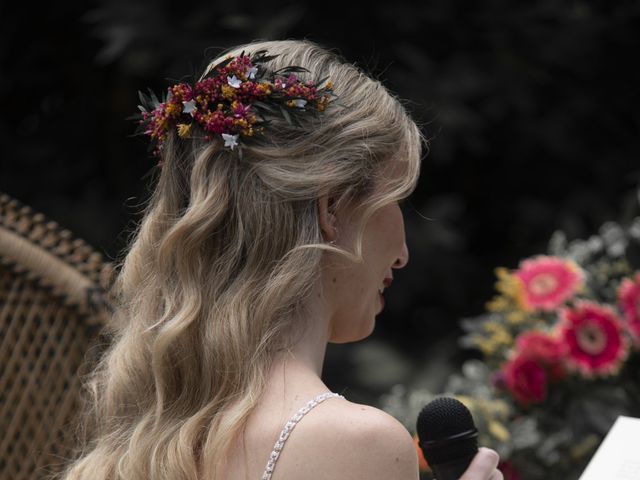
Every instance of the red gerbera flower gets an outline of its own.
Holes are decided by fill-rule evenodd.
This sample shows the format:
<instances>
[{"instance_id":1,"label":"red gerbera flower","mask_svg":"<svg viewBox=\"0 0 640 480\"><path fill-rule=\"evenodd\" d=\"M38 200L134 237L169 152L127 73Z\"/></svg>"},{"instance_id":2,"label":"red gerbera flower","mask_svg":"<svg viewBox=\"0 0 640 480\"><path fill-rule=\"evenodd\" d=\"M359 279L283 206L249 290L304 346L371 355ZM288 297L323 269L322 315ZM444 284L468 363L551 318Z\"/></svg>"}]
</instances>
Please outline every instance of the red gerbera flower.
<instances>
[{"instance_id":1,"label":"red gerbera flower","mask_svg":"<svg viewBox=\"0 0 640 480\"><path fill-rule=\"evenodd\" d=\"M550 380L555 381L561 380L565 375L565 369L563 363L568 351L567 346L564 341L556 336L539 331L527 331L519 335L516 340L516 350L518 355L534 360L546 368Z\"/></svg>"},{"instance_id":2,"label":"red gerbera flower","mask_svg":"<svg viewBox=\"0 0 640 480\"><path fill-rule=\"evenodd\" d=\"M520 353L530 358L536 359L545 363L558 361L562 359L566 351L565 344L553 336L540 331L526 331L519 335L516 340L516 347Z\"/></svg>"},{"instance_id":3,"label":"red gerbera flower","mask_svg":"<svg viewBox=\"0 0 640 480\"><path fill-rule=\"evenodd\" d=\"M533 310L538 309L550 311L555 309L576 293L582 286L584 274L581 268L573 261L556 257L546 256L538 256L521 262L519 269L512 275L520 281L521 289L518 300L524 310Z\"/></svg>"},{"instance_id":4,"label":"red gerbera flower","mask_svg":"<svg viewBox=\"0 0 640 480\"><path fill-rule=\"evenodd\" d=\"M640 341L640 273L637 273L634 279L625 278L622 282L618 291L618 295L620 308L626 318L630 333L636 341Z\"/></svg>"},{"instance_id":5,"label":"red gerbera flower","mask_svg":"<svg viewBox=\"0 0 640 480\"><path fill-rule=\"evenodd\" d=\"M497 468L501 471L504 477L504 480L521 480L521 476L513 464L513 463L508 460L504 460L499 463Z\"/></svg>"},{"instance_id":6,"label":"red gerbera flower","mask_svg":"<svg viewBox=\"0 0 640 480\"><path fill-rule=\"evenodd\" d=\"M573 309L564 308L560 314L561 321L559 325L560 334L564 339L569 349L566 362L569 367L580 372L585 376L604 375L615 373L628 353L628 342L623 333L623 324L611 307L587 301L579 301Z\"/></svg>"},{"instance_id":7,"label":"red gerbera flower","mask_svg":"<svg viewBox=\"0 0 640 480\"><path fill-rule=\"evenodd\" d=\"M537 361L522 355L517 354L502 367L501 375L504 385L509 391L516 401L524 407L535 403L539 403L545 400L547 396L547 374L543 366Z\"/></svg>"}]
</instances>

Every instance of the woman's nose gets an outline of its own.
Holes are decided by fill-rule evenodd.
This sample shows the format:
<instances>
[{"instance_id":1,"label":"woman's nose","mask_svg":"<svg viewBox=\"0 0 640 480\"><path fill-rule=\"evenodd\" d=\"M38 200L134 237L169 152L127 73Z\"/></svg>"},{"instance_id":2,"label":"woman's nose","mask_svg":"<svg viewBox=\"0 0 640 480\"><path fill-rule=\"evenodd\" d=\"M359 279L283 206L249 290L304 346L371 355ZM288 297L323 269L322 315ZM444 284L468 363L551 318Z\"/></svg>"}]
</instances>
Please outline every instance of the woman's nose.
<instances>
[{"instance_id":1,"label":"woman's nose","mask_svg":"<svg viewBox=\"0 0 640 480\"><path fill-rule=\"evenodd\" d=\"M394 264L391 266L394 268L402 268L408 263L409 255L408 248L406 244L406 242L404 242L401 254L396 260Z\"/></svg>"}]
</instances>

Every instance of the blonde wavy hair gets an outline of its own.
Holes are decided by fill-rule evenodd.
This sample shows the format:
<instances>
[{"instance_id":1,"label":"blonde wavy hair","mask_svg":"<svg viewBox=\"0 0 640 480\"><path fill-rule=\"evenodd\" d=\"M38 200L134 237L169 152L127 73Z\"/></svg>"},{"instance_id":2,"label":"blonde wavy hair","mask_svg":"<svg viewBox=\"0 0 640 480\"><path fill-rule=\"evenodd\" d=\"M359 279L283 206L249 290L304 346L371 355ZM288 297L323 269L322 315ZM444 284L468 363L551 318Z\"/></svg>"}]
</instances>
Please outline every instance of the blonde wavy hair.
<instances>
[{"instance_id":1,"label":"blonde wavy hair","mask_svg":"<svg viewBox=\"0 0 640 480\"><path fill-rule=\"evenodd\" d=\"M244 147L242 158L214 142L168 136L156 184L121 262L114 288L115 313L104 331L110 342L95 368L83 380L84 411L78 433L79 447L58 479L182 480L219 479L216 469L259 400L274 354L290 348L304 329L304 305L317 279L323 250L333 250L361 262L361 238L367 218L381 206L409 195L416 186L425 139L400 102L379 83L335 53L307 40L251 42L228 51L210 63L207 71L228 56L265 49L278 56L267 64L272 69L298 64L311 72L298 77L316 82L328 75L338 97L320 116L311 116L298 126L274 119L261 138ZM318 220L318 198L324 194L335 200L334 209L348 203L359 206L359 233L351 251L324 243ZM383 166L392 161L402 166L402 176L385 176Z\"/></svg>"}]
</instances>

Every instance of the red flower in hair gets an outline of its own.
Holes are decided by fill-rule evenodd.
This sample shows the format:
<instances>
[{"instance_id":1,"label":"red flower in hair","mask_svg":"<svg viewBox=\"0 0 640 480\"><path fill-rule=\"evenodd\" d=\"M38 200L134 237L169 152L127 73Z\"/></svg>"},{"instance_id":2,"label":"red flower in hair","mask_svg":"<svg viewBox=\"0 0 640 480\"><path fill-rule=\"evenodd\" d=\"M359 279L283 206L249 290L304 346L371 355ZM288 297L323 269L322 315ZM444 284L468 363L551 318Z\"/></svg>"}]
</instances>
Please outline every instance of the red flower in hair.
<instances>
[{"instance_id":1,"label":"red flower in hair","mask_svg":"<svg viewBox=\"0 0 640 480\"><path fill-rule=\"evenodd\" d=\"M156 155L160 154L168 133L175 130L180 138L192 138L200 128L202 138L209 140L220 139L224 141L224 147L234 148L242 137L248 138L263 133L268 117L280 117L292 125L309 112L315 113L323 112L334 95L332 81L320 86L310 81L302 82L294 72L309 72L302 67L290 66L272 72L264 65L278 55L270 56L263 50L250 55L242 54L234 58L230 57L206 73L206 77L192 85L185 83L179 83L168 88L166 97L162 102L151 92L149 96L140 93L140 115L133 117L138 119L138 132L150 137ZM326 82L326 78L317 83Z\"/></svg>"}]
</instances>

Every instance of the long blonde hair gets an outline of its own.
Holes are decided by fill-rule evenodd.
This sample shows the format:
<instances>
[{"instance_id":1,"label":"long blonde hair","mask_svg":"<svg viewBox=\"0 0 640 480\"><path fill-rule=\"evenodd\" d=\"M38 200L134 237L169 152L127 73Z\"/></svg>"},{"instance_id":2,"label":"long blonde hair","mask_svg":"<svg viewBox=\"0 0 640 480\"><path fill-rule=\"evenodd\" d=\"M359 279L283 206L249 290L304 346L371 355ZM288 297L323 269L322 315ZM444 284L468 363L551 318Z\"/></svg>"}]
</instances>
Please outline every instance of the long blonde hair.
<instances>
[{"instance_id":1,"label":"long blonde hair","mask_svg":"<svg viewBox=\"0 0 640 480\"><path fill-rule=\"evenodd\" d=\"M261 139L244 148L242 158L216 143L167 137L157 183L119 269L114 288L116 307L111 323L104 328L111 343L96 367L83 381L85 405L78 449L61 477L66 480L219 479L216 469L260 397L274 353L288 348L294 340L290 332L304 332L304 304L319 274L319 263L323 250L336 248L324 243L318 223L318 198L325 194L337 199L336 206L357 200L363 209L360 235L368 217L380 206L408 195L416 186L424 138L399 101L378 82L334 53L306 40L253 42L230 50L211 62L209 69L226 57L265 49L278 57L268 62L271 69L298 64L311 72L298 76L314 81L329 75L338 98L324 113L296 127L274 119ZM371 188L381 177L382 165L392 160L405 166L401 178L386 179L384 192ZM351 252L342 252L359 261L361 234Z\"/></svg>"}]
</instances>

